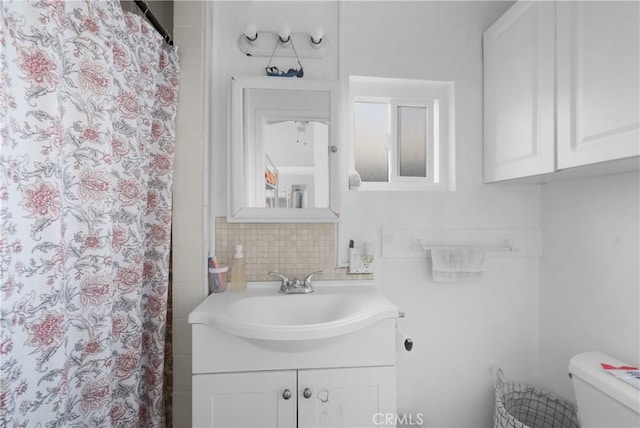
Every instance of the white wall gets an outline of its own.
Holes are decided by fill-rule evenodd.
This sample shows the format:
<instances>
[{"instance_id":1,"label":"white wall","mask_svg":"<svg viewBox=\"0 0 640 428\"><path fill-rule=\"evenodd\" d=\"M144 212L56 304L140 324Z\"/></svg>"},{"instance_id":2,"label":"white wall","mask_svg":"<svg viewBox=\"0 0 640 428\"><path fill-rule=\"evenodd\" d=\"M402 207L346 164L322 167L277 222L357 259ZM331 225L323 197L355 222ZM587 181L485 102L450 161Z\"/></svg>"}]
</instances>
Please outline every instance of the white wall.
<instances>
[{"instance_id":1,"label":"white wall","mask_svg":"<svg viewBox=\"0 0 640 428\"><path fill-rule=\"evenodd\" d=\"M339 238L373 241L379 257L380 249L379 237L381 228L396 225L419 228L442 227L488 228L492 227L535 228L540 226L540 186L482 185L482 33L510 6L508 2L248 2L214 2L213 91L212 139L214 184L213 201L215 216L226 214L226 124L228 76L235 74L262 75L267 59L244 57L235 45L245 21L255 21L259 29L274 30L281 21L289 22L293 31L308 31L314 24L321 23L331 44L330 55L322 60L303 60L306 78L345 79L349 74L455 81L458 190L452 193L388 193L343 191ZM398 404L400 412L422 413L427 427L487 427L492 425L493 395L490 365L495 363L504 367L510 377L531 382L536 378L538 334L538 258L492 257L484 280L478 283L442 285L431 281L426 258L404 260L376 258L375 282L408 316L400 322L405 332L414 338L414 352L400 354L398 362ZM279 59L277 65L289 66L286 59Z\"/></svg>"},{"instance_id":2,"label":"white wall","mask_svg":"<svg viewBox=\"0 0 640 428\"><path fill-rule=\"evenodd\" d=\"M512 184L482 185L482 33L510 6L510 2L259 2L210 2L205 9L200 2L181 2L176 8L176 38L182 54L181 103L179 107L174 225L174 319L177 394L174 398L176 426L190 426L190 336L186 316L202 297L204 248L208 245L207 227L195 221L205 209L217 216L226 215L227 185L227 78L234 74L262 75L267 59L242 56L235 43L245 21L255 21L260 29L274 30L281 21L290 23L293 31L305 31L320 22L331 43L330 56L321 60L303 60L305 78L342 79L351 74L390 77L453 80L456 86L457 191L452 193L372 193L343 190L340 227L340 246L348 239L373 241L376 252L375 284L408 315L398 323L414 340L414 352L398 354L398 405L400 412L422 413L427 427L488 427L492 425L493 397L489 365L500 364L511 379L541 385L568 397L572 396L565 369L571 355L586 349L600 349L631 363L639 362L638 243L638 173L551 184L541 187ZM445 227L481 228L486 227L539 228L543 211L545 258L490 257L485 278L479 283L442 285L432 282L426 259L381 259L380 229L399 225L418 228ZM211 113L205 118L211 130L211 140L202 145L202 54L198 40L203 35L199 15L206 12L204 28L214 29L205 48L214 70L210 94ZM196 167L210 149L212 162L200 168ZM209 170L212 176L211 207L208 199ZM278 60L276 66L288 67L288 60Z\"/></svg>"},{"instance_id":3,"label":"white wall","mask_svg":"<svg viewBox=\"0 0 640 428\"><path fill-rule=\"evenodd\" d=\"M638 364L640 360L640 179L638 173L633 173L554 183L545 185L542 192L542 219L545 249L541 263L540 342L541 380L546 387L568 397L573 397L570 381L567 376L567 369L570 358L577 353L594 350L604 352L629 364Z\"/></svg>"},{"instance_id":4,"label":"white wall","mask_svg":"<svg viewBox=\"0 0 640 428\"><path fill-rule=\"evenodd\" d=\"M351 2L344 4L341 16L341 78L351 75L362 75L455 81L457 191L449 193L387 193L346 191L342 199L340 244L345 246L348 239L377 241L380 228L397 226L421 228L456 227L464 228L539 227L539 186L482 185L482 34L511 4L502 2L439 2L369 3ZM383 259L377 258L375 276L377 284L408 316L399 322L404 331L414 339L414 351L398 355L398 407L400 412L423 413L426 427L486 427L492 425L493 395L490 365L501 365L510 378L535 383L537 371L538 258L490 257L485 279L478 283L445 285L432 282L426 259Z\"/></svg>"},{"instance_id":5,"label":"white wall","mask_svg":"<svg viewBox=\"0 0 640 428\"><path fill-rule=\"evenodd\" d=\"M188 315L202 299L206 275L207 226L204 221L210 209L207 195L207 147L204 134L204 108L207 97L204 93L203 66L205 62L203 44L205 29L203 25L204 3L197 1L180 1L175 3L173 34L180 58L180 79L178 109L176 120L176 146L174 170L172 235L173 255L173 408L173 426L177 428L191 428L191 328L187 321Z\"/></svg>"}]
</instances>

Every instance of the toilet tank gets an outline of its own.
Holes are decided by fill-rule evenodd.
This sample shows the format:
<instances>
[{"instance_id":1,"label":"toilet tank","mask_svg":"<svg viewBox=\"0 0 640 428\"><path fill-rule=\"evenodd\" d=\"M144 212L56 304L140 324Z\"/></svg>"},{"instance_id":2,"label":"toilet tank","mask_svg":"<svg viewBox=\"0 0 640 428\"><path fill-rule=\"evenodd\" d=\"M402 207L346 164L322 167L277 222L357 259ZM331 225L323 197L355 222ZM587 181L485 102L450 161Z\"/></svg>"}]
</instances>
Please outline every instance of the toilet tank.
<instances>
[{"instance_id":1,"label":"toilet tank","mask_svg":"<svg viewBox=\"0 0 640 428\"><path fill-rule=\"evenodd\" d=\"M583 428L640 428L640 390L608 373L602 368L601 363L609 364L617 367L625 365L630 365L603 353L597 352L586 352L574 356L570 361L569 372L572 381L578 407L578 415Z\"/></svg>"}]
</instances>

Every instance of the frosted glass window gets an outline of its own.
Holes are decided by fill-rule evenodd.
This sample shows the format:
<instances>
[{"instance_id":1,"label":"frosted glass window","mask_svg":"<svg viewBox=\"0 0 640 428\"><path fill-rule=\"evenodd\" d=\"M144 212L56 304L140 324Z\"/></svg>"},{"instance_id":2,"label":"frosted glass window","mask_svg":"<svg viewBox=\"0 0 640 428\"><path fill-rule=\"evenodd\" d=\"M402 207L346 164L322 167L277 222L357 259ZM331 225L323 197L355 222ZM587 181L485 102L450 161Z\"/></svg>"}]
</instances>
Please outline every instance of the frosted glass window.
<instances>
[{"instance_id":1,"label":"frosted glass window","mask_svg":"<svg viewBox=\"0 0 640 428\"><path fill-rule=\"evenodd\" d=\"M361 176L362 181L371 182L389 182L389 152L388 148L389 128L389 105L385 103L365 102L355 102L354 135L355 168Z\"/></svg>"},{"instance_id":2,"label":"frosted glass window","mask_svg":"<svg viewBox=\"0 0 640 428\"><path fill-rule=\"evenodd\" d=\"M402 106L398 106L397 111L398 163L399 176L406 177L427 177L427 107Z\"/></svg>"},{"instance_id":3,"label":"frosted glass window","mask_svg":"<svg viewBox=\"0 0 640 428\"><path fill-rule=\"evenodd\" d=\"M350 190L381 191L455 191L454 83L445 81L430 81L360 76L349 76L349 110L354 119L349 142L353 141L349 169L358 172L362 180L359 186L351 185Z\"/></svg>"}]
</instances>

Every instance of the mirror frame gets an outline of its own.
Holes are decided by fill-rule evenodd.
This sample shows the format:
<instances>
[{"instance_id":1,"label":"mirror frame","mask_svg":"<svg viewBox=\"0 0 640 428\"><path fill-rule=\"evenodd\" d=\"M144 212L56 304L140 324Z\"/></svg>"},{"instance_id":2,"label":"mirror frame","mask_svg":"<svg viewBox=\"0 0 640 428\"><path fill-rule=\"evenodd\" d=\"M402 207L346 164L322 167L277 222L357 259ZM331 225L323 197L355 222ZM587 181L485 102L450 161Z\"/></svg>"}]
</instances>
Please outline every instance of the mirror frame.
<instances>
[{"instance_id":1,"label":"mirror frame","mask_svg":"<svg viewBox=\"0 0 640 428\"><path fill-rule=\"evenodd\" d=\"M335 81L261 76L232 76L231 81L229 103L229 119L228 164L231 170L228 176L227 222L285 222L300 223L337 222L339 218L339 195L341 146L339 138L340 120L339 82ZM247 196L247 182L246 159L248 142L245 138L244 113L244 89L261 89L319 91L330 92L329 130L329 208L267 208L247 207L244 202Z\"/></svg>"}]
</instances>

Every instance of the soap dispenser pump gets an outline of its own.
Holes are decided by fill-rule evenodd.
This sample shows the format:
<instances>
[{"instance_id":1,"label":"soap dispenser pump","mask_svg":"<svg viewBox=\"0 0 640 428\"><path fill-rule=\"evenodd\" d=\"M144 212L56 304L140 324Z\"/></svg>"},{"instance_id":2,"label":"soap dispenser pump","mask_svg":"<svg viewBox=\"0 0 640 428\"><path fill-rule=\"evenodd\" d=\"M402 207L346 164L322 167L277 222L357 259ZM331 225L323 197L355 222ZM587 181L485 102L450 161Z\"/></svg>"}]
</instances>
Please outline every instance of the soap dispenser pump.
<instances>
[{"instance_id":1,"label":"soap dispenser pump","mask_svg":"<svg viewBox=\"0 0 640 428\"><path fill-rule=\"evenodd\" d=\"M235 245L234 250L234 257L232 265L231 276L231 282L230 291L235 292L244 291L247 286L246 279L245 262L242 245Z\"/></svg>"}]
</instances>

